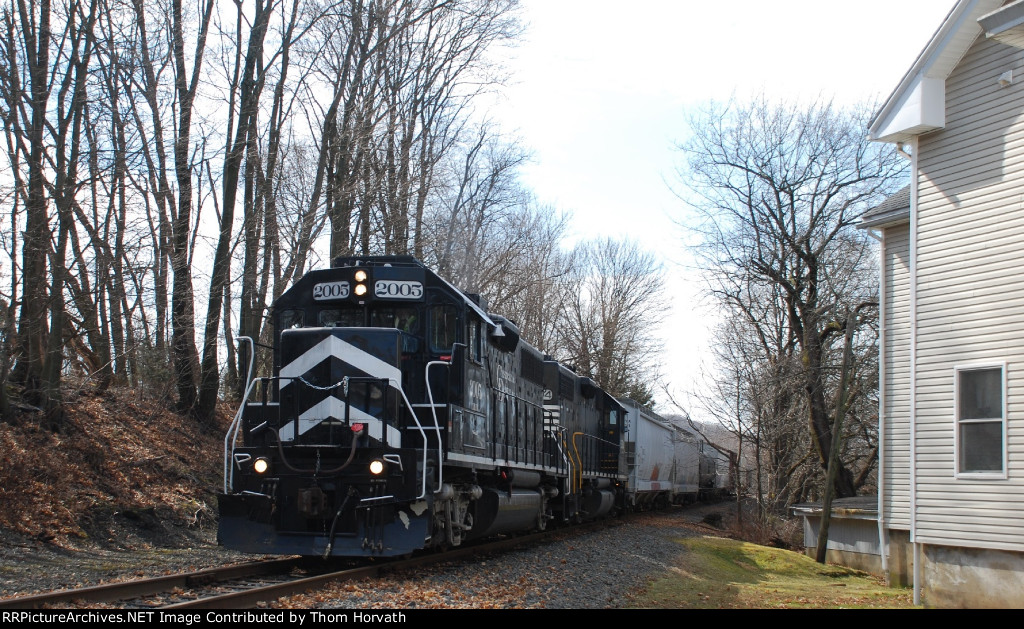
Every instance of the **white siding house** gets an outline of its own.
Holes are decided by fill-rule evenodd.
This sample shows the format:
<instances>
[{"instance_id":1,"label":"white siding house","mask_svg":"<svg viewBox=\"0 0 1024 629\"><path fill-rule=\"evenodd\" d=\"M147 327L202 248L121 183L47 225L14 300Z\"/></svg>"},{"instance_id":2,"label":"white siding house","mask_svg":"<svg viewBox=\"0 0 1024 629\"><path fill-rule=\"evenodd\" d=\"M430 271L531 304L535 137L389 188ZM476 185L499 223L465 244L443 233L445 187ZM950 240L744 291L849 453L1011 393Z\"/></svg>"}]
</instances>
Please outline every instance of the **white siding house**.
<instances>
[{"instance_id":1,"label":"white siding house","mask_svg":"<svg viewBox=\"0 0 1024 629\"><path fill-rule=\"evenodd\" d=\"M865 223L882 241L882 344L880 412L882 443L879 491L879 524L890 581L913 584L917 601L929 607L1024 607L1024 0L959 0L870 125L870 139L895 144L912 162L911 183L904 192L865 216Z\"/></svg>"}]
</instances>

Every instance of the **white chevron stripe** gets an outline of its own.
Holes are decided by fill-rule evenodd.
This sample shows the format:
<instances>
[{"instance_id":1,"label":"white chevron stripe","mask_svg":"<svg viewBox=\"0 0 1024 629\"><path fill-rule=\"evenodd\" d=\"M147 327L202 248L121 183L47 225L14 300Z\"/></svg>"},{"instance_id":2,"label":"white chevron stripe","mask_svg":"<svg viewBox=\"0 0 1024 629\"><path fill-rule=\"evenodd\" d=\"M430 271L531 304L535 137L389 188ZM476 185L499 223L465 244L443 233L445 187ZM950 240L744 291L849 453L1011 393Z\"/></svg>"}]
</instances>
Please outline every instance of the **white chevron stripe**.
<instances>
[{"instance_id":1,"label":"white chevron stripe","mask_svg":"<svg viewBox=\"0 0 1024 629\"><path fill-rule=\"evenodd\" d=\"M380 378L387 378L392 387L400 388L401 376L400 369L383 361L331 334L280 370L281 378L296 378L300 377L329 357L335 357L373 377ZM292 382L285 379L281 386L283 388Z\"/></svg>"},{"instance_id":2,"label":"white chevron stripe","mask_svg":"<svg viewBox=\"0 0 1024 629\"><path fill-rule=\"evenodd\" d=\"M313 407L301 414L299 418L299 434L303 434L328 418L343 419L345 415L345 404L336 397L329 396ZM401 432L393 426L389 425L357 408L350 407L350 420L366 423L369 436L382 441L383 429L387 429L387 441L390 446L401 447ZM294 422L289 422L278 431L281 441L294 441Z\"/></svg>"}]
</instances>

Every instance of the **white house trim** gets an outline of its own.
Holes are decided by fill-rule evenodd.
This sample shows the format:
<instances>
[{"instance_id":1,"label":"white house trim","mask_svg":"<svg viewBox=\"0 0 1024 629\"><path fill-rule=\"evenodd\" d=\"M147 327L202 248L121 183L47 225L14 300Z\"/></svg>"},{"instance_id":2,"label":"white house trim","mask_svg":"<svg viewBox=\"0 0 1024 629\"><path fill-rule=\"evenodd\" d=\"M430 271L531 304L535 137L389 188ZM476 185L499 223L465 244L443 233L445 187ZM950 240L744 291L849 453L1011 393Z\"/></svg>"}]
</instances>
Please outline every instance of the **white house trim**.
<instances>
[{"instance_id":1,"label":"white house trim","mask_svg":"<svg viewBox=\"0 0 1024 629\"><path fill-rule=\"evenodd\" d=\"M945 127L945 80L983 30L976 20L998 8L1002 0L965 0L956 4L895 90L869 124L869 140L898 143L909 141L913 136Z\"/></svg>"}]
</instances>

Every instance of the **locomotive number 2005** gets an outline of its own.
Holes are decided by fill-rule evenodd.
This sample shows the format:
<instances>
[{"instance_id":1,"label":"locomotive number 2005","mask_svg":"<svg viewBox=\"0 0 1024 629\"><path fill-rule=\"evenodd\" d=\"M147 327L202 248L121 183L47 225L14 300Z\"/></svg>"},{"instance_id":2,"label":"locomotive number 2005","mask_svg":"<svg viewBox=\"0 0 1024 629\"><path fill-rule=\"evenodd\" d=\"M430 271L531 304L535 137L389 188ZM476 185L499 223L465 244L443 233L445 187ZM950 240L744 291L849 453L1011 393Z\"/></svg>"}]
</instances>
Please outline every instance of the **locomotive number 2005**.
<instances>
[{"instance_id":1,"label":"locomotive number 2005","mask_svg":"<svg viewBox=\"0 0 1024 629\"><path fill-rule=\"evenodd\" d=\"M334 282L320 283L313 286L313 299L318 301L322 300L343 299L349 297L349 284L345 281L338 281Z\"/></svg>"},{"instance_id":2,"label":"locomotive number 2005","mask_svg":"<svg viewBox=\"0 0 1024 629\"><path fill-rule=\"evenodd\" d=\"M421 283L416 281L384 280L380 280L375 283L375 296L379 298L392 299L420 299L423 295L423 287Z\"/></svg>"}]
</instances>

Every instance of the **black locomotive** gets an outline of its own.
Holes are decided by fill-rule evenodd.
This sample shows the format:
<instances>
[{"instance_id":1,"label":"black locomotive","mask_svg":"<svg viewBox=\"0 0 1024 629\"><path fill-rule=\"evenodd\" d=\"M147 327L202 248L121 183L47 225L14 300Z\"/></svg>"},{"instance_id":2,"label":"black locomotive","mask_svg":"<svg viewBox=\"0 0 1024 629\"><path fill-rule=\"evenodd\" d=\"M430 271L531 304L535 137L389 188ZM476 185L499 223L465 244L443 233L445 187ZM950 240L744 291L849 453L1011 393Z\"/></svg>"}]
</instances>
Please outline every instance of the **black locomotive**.
<instances>
[{"instance_id":1,"label":"black locomotive","mask_svg":"<svg viewBox=\"0 0 1024 629\"><path fill-rule=\"evenodd\" d=\"M219 497L219 542L229 548L253 553L334 556L402 556L424 548L448 548L473 539L604 517L625 508L625 475L620 454L624 406L600 387L524 342L514 322L489 312L482 298L460 291L411 256L336 258L331 268L309 272L273 304L273 376L253 380L225 442L224 488Z\"/></svg>"}]
</instances>

